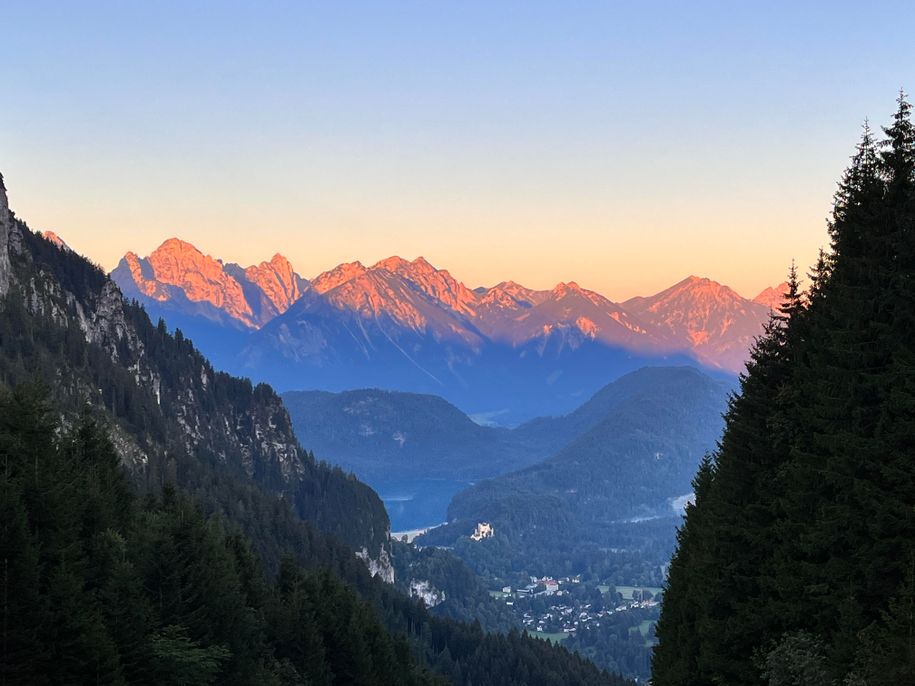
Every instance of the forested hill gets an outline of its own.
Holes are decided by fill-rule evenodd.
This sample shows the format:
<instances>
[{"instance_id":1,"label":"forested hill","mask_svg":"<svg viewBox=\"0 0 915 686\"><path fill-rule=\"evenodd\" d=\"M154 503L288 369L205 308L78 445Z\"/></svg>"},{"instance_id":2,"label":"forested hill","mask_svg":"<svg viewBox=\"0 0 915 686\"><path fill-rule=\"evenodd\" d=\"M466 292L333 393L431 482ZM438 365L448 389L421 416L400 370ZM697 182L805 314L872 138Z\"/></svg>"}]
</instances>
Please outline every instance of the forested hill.
<instances>
[{"instance_id":1,"label":"forested hill","mask_svg":"<svg viewBox=\"0 0 915 686\"><path fill-rule=\"evenodd\" d=\"M373 491L338 469L319 463L297 444L286 409L272 389L216 371L179 332L172 337L161 322L153 326L141 307L126 300L101 270L77 254L34 233L8 210L5 189L0 191L0 381L7 386L36 378L53 387L56 407L67 418L86 404L106 409L112 419L115 443L138 485L153 492L170 481L195 494L212 510L230 510L229 517L249 520L253 528L270 501L255 502L251 485L262 493L285 497L298 516L355 548L367 550L372 558L379 559L387 543L388 521L382 504Z\"/></svg>"},{"instance_id":2,"label":"forested hill","mask_svg":"<svg viewBox=\"0 0 915 686\"><path fill-rule=\"evenodd\" d=\"M420 539L442 544L469 534L479 522L489 522L514 542L513 547L523 556L551 557L561 550L565 556L575 555L588 543L611 547L621 545L607 538L617 525L642 519L677 516L676 498L689 496L690 479L705 452L714 446L727 396L727 386L689 366L640 369L611 384L575 414L563 418L540 420L517 430L545 433L551 426L558 436L596 415L599 407L604 413L601 419L549 459L515 472L479 482L454 497L448 509L448 524L430 531Z\"/></svg>"},{"instance_id":3,"label":"forested hill","mask_svg":"<svg viewBox=\"0 0 915 686\"><path fill-rule=\"evenodd\" d=\"M731 402L719 451L703 464L695 478L696 504L689 508L669 574L653 663L653 683L659 686L714 684L898 685L915 683L915 288L915 136L908 102L901 94L893 122L878 143L867 128L837 192L830 227L831 248L814 267L808 291L799 294L796 275L782 309L756 347L739 395Z\"/></svg>"}]
</instances>

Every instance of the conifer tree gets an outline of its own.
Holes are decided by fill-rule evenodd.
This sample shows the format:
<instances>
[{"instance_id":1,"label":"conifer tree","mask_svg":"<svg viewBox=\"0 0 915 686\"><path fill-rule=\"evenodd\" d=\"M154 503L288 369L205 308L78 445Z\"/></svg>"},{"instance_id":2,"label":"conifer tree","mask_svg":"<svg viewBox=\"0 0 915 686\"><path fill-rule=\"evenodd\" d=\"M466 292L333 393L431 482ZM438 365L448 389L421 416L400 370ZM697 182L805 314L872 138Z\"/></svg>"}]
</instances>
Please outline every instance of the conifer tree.
<instances>
[{"instance_id":1,"label":"conifer tree","mask_svg":"<svg viewBox=\"0 0 915 686\"><path fill-rule=\"evenodd\" d=\"M802 298L792 268L787 299L756 347L727 414L726 427L704 495L688 513L670 571L653 664L654 684L906 683L914 671L912 646L912 587L908 571L915 554L915 377L915 292L915 204L915 137L908 100L900 93L896 115L879 146L867 126L837 192L830 226L831 252L822 254L813 270L809 292ZM693 562L703 550L709 564L700 568Z\"/></svg>"}]
</instances>

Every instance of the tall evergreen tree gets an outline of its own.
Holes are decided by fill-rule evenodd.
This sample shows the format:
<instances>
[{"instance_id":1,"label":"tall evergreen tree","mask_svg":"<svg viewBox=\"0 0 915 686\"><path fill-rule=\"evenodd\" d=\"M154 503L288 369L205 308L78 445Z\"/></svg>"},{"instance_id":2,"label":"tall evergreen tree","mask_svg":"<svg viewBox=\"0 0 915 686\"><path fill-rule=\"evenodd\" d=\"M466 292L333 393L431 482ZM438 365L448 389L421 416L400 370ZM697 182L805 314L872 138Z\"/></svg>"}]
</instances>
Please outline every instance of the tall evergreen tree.
<instances>
[{"instance_id":1,"label":"tall evergreen tree","mask_svg":"<svg viewBox=\"0 0 915 686\"><path fill-rule=\"evenodd\" d=\"M878 145L867 127L837 192L830 225L831 251L819 258L806 299L801 297L793 268L787 300L756 347L738 395L732 400L709 487L687 516L670 573L653 665L654 684L901 683L912 675L910 561L915 558L915 466L910 459L915 447L915 292L915 242L913 194L915 139L909 103L901 93L892 125L885 129L886 139ZM680 560L695 557L697 549L710 551L707 569L690 569ZM699 609L693 616L681 612L686 605Z\"/></svg>"}]
</instances>

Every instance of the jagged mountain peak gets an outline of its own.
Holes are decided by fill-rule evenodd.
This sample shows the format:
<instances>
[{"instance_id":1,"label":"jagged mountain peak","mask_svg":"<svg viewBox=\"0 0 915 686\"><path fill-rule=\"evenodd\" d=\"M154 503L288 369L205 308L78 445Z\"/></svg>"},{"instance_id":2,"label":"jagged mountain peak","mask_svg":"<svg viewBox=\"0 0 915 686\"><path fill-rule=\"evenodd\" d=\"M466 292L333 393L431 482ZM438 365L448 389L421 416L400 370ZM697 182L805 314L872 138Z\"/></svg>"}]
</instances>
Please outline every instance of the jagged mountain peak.
<instances>
[{"instance_id":1,"label":"jagged mountain peak","mask_svg":"<svg viewBox=\"0 0 915 686\"><path fill-rule=\"evenodd\" d=\"M46 230L39 233L43 238L62 250L72 251L69 245L56 233L50 230Z\"/></svg>"},{"instance_id":2,"label":"jagged mountain peak","mask_svg":"<svg viewBox=\"0 0 915 686\"><path fill-rule=\"evenodd\" d=\"M153 254L158 252L171 253L186 253L204 256L202 252L196 246L189 242L177 237L171 237L164 240L153 252ZM215 261L217 261L213 258L209 258Z\"/></svg>"},{"instance_id":3,"label":"jagged mountain peak","mask_svg":"<svg viewBox=\"0 0 915 686\"><path fill-rule=\"evenodd\" d=\"M528 288L512 280L501 282L490 288L482 287L476 291L480 297L480 303L494 305L501 307L529 307L539 303L549 297L550 291L539 291Z\"/></svg>"},{"instance_id":4,"label":"jagged mountain peak","mask_svg":"<svg viewBox=\"0 0 915 686\"><path fill-rule=\"evenodd\" d=\"M247 267L244 271L244 276L246 280L261 290L263 294L272 306L272 311L266 312L267 316L274 316L287 311L292 304L301 297L308 282L296 273L290 261L283 255L276 253L269 261Z\"/></svg>"},{"instance_id":5,"label":"jagged mountain peak","mask_svg":"<svg viewBox=\"0 0 915 686\"><path fill-rule=\"evenodd\" d=\"M742 306L749 302L735 291L729 287L707 277L702 277L691 275L670 287L652 296L644 297L637 297L623 303L624 307L632 306L636 309L646 309L653 312L660 312L674 307L682 312L686 313L700 303L704 303L703 307L709 307L713 303L725 306Z\"/></svg>"},{"instance_id":6,"label":"jagged mountain peak","mask_svg":"<svg viewBox=\"0 0 915 686\"><path fill-rule=\"evenodd\" d=\"M359 260L351 262L343 263L319 275L312 280L312 286L318 293L323 294L352 279L366 273L367 269Z\"/></svg>"},{"instance_id":7,"label":"jagged mountain peak","mask_svg":"<svg viewBox=\"0 0 915 686\"><path fill-rule=\"evenodd\" d=\"M788 292L789 286L788 282L783 282L777 286L766 288L753 298L753 302L763 305L772 310L777 310L782 304L785 294Z\"/></svg>"},{"instance_id":8,"label":"jagged mountain peak","mask_svg":"<svg viewBox=\"0 0 915 686\"><path fill-rule=\"evenodd\" d=\"M111 276L126 294L142 296L178 311L219 321L228 321L246 328L257 328L288 309L302 294L308 282L298 275L287 258L277 252L269 261L244 268L204 253L191 243L174 236L162 242L148 257L142 258L129 250Z\"/></svg>"},{"instance_id":9,"label":"jagged mountain peak","mask_svg":"<svg viewBox=\"0 0 915 686\"><path fill-rule=\"evenodd\" d=\"M379 261L370 267L370 269L381 269L393 272L395 272L400 269L409 268L412 263L404 258L394 255Z\"/></svg>"},{"instance_id":10,"label":"jagged mountain peak","mask_svg":"<svg viewBox=\"0 0 915 686\"><path fill-rule=\"evenodd\" d=\"M586 291L577 282L573 281L567 282L560 282L552 289L551 293L557 297L564 297L570 294L583 293Z\"/></svg>"},{"instance_id":11,"label":"jagged mountain peak","mask_svg":"<svg viewBox=\"0 0 915 686\"><path fill-rule=\"evenodd\" d=\"M412 260L408 260L396 255L383 259L372 265L371 269L385 269L393 272L402 269L411 269L416 271L431 272L440 271L421 255Z\"/></svg>"},{"instance_id":12,"label":"jagged mountain peak","mask_svg":"<svg viewBox=\"0 0 915 686\"><path fill-rule=\"evenodd\" d=\"M277 273L290 274L294 273L294 268L290 260L277 251L268 261L263 261L258 264L247 267L245 271L260 269L271 269Z\"/></svg>"},{"instance_id":13,"label":"jagged mountain peak","mask_svg":"<svg viewBox=\"0 0 915 686\"><path fill-rule=\"evenodd\" d=\"M739 369L743 364L753 338L761 333L762 324L766 319L769 310L764 306L744 298L731 288L709 278L692 275L653 296L632 298L621 305L654 328L668 333L673 339L693 350L699 359L705 363L730 369Z\"/></svg>"},{"instance_id":14,"label":"jagged mountain peak","mask_svg":"<svg viewBox=\"0 0 915 686\"><path fill-rule=\"evenodd\" d=\"M717 281L708 277L694 275L690 275L673 286L672 288L684 287L697 288L712 289L716 290L721 289L726 289L727 291L734 292L733 290Z\"/></svg>"},{"instance_id":15,"label":"jagged mountain peak","mask_svg":"<svg viewBox=\"0 0 915 686\"><path fill-rule=\"evenodd\" d=\"M247 326L254 327L256 323L251 305L246 300L241 284L232 276L226 272L222 263L210 255L205 255L191 243L172 237L163 242L146 260L151 268L155 283L150 288L162 293L155 285L162 284L175 287L190 301L196 303L207 303Z\"/></svg>"},{"instance_id":16,"label":"jagged mountain peak","mask_svg":"<svg viewBox=\"0 0 915 686\"><path fill-rule=\"evenodd\" d=\"M392 256L373 265L369 271L382 270L398 276L407 281L426 296L464 316L473 316L477 295L456 279L446 269L438 269L421 256L409 261L397 256Z\"/></svg>"}]
</instances>

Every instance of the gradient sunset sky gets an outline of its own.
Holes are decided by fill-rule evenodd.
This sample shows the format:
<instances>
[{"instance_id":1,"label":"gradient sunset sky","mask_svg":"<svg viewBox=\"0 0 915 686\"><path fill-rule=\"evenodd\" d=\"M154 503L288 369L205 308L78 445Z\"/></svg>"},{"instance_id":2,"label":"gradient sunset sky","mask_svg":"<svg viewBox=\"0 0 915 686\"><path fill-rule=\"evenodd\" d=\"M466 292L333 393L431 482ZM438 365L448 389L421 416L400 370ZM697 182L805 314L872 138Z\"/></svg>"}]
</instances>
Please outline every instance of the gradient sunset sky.
<instances>
[{"instance_id":1,"label":"gradient sunset sky","mask_svg":"<svg viewBox=\"0 0 915 686\"><path fill-rule=\"evenodd\" d=\"M423 256L472 287L512 279L539 289L572 279L615 300L655 292L690 274L709 276L749 296L782 280L792 257L806 268L826 241L825 221L836 184L867 116L877 125L888 122L899 87L915 88L915 10L912 3L694 2L378 2L271 3L193 2L0 2L3 31L0 161L14 209L35 229L50 229L109 270L128 249L145 255L174 234L217 256L247 265L282 251L307 278L344 261Z\"/></svg>"}]
</instances>

